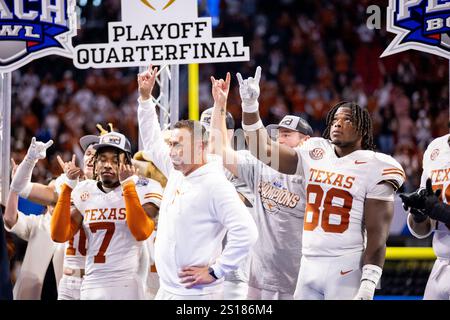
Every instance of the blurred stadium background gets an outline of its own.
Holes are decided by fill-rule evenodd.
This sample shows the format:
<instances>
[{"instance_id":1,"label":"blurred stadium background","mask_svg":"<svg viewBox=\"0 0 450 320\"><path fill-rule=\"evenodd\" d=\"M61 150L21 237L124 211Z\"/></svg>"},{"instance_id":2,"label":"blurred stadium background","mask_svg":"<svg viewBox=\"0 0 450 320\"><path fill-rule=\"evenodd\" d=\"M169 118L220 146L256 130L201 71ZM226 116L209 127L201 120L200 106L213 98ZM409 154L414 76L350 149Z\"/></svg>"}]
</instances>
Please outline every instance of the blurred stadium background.
<instances>
[{"instance_id":1,"label":"blurred stadium background","mask_svg":"<svg viewBox=\"0 0 450 320\"><path fill-rule=\"evenodd\" d=\"M393 155L403 166L408 178L401 191L406 192L416 189L420 183L422 155L429 142L434 138L448 133L449 113L449 69L447 60L436 56L417 52L406 52L379 60L380 55L394 36L386 32L384 13L389 1L367 0L280 0L276 2L260 0L200 0L200 15L212 16L215 25L214 36L243 36L245 45L250 46L251 61L244 63L214 64L200 65L200 84L199 91L200 111L212 106L209 76L223 77L227 71L248 76L258 65L262 66L265 77L261 84L260 106L264 124L277 123L286 113L297 114L309 120L317 136L323 131L325 114L334 103L342 99L355 101L369 110L373 119L377 147L382 152ZM69 59L51 56L33 62L13 73L11 156L18 162L23 158L32 136L43 141L54 139L55 145L49 149L47 160L39 162L33 174L33 180L44 183L48 178L61 173L56 161L57 154L68 160L74 152L80 160L83 154L77 142L82 135L96 133L95 125L110 122L133 141L133 149L137 151L138 134L136 121L137 95L136 75L138 68L76 70ZM406 229L406 215L397 198L395 216L388 244L389 250L382 280L382 289L377 291L377 299L421 299L434 259L430 238L423 240L414 239ZM120 20L120 0L77 0L81 27L74 41L78 43L107 42L107 22ZM180 118L188 118L188 72L186 66L180 66ZM374 3L382 8L382 26L380 30L369 30L366 25L367 17L366 8ZM233 79L228 108L240 126L240 103L237 82ZM26 244L9 234L15 250L12 266L13 274L18 272ZM43 208L22 199L19 208L29 214L41 214ZM43 299L53 299L54 286L44 288ZM412 247L408 252L396 247Z\"/></svg>"}]
</instances>

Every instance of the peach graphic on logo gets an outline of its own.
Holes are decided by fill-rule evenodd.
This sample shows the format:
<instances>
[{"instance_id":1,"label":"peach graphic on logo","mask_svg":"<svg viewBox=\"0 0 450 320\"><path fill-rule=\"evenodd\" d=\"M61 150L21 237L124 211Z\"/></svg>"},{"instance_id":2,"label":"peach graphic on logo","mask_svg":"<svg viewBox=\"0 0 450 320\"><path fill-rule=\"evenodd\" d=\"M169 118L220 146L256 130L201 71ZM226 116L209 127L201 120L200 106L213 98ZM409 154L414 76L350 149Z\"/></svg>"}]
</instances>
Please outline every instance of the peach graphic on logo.
<instances>
[{"instance_id":1,"label":"peach graphic on logo","mask_svg":"<svg viewBox=\"0 0 450 320\"><path fill-rule=\"evenodd\" d=\"M147 6L153 10L157 11L155 10L158 10L151 4L149 0L141 0L142 3ZM169 0L166 5L161 9L164 10L174 3L176 1L174 0Z\"/></svg>"}]
</instances>

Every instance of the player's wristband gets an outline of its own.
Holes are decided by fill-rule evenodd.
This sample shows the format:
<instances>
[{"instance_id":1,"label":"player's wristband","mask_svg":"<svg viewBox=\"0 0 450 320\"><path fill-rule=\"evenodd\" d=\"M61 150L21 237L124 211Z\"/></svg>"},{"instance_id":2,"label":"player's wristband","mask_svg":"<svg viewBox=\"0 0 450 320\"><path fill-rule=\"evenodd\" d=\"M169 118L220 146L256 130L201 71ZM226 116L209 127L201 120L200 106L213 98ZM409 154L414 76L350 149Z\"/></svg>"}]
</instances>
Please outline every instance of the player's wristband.
<instances>
[{"instance_id":1,"label":"player's wristband","mask_svg":"<svg viewBox=\"0 0 450 320\"><path fill-rule=\"evenodd\" d=\"M256 131L262 128L264 128L264 126L261 120L259 120L259 121L251 125L245 125L243 121L242 123L242 127L244 130L245 131Z\"/></svg>"},{"instance_id":2,"label":"player's wristband","mask_svg":"<svg viewBox=\"0 0 450 320\"><path fill-rule=\"evenodd\" d=\"M382 270L379 266L370 264L365 264L362 269L362 273L361 282L365 280L368 280L372 282L376 285L377 285L380 279L382 274Z\"/></svg>"},{"instance_id":3,"label":"player's wristband","mask_svg":"<svg viewBox=\"0 0 450 320\"><path fill-rule=\"evenodd\" d=\"M258 111L259 109L259 105L258 101L256 101L253 103L248 105L243 103L241 104L243 112L248 113L254 113Z\"/></svg>"},{"instance_id":4,"label":"player's wristband","mask_svg":"<svg viewBox=\"0 0 450 320\"><path fill-rule=\"evenodd\" d=\"M138 178L134 175L131 176L124 180L120 182L122 186L124 186L128 183L131 182L136 183L136 178Z\"/></svg>"},{"instance_id":5,"label":"player's wristband","mask_svg":"<svg viewBox=\"0 0 450 320\"><path fill-rule=\"evenodd\" d=\"M360 287L358 291L356 297L355 295L354 300L373 300L374 295L376 287L376 286L372 281L368 280L363 280L360 285Z\"/></svg>"},{"instance_id":6,"label":"player's wristband","mask_svg":"<svg viewBox=\"0 0 450 320\"><path fill-rule=\"evenodd\" d=\"M64 183L72 189L72 190L75 189L76 186L78 182L78 179L74 180L70 179L66 177L64 181Z\"/></svg>"}]
</instances>

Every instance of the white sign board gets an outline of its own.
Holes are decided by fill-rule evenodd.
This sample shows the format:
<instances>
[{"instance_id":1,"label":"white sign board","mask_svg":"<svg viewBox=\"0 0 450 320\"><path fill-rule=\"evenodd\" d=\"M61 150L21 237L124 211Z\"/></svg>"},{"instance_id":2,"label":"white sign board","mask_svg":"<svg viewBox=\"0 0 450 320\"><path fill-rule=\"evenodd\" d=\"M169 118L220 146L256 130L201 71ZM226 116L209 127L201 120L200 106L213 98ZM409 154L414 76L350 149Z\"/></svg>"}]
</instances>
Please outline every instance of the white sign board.
<instances>
[{"instance_id":1,"label":"white sign board","mask_svg":"<svg viewBox=\"0 0 450 320\"><path fill-rule=\"evenodd\" d=\"M108 23L108 43L88 44L79 45L75 48L74 59L74 65L81 69L90 68L125 67L170 64L209 63L219 62L249 61L249 48L244 46L242 37L212 38L212 22L210 17L199 18L197 0L122 0L122 21Z\"/></svg>"}]
</instances>

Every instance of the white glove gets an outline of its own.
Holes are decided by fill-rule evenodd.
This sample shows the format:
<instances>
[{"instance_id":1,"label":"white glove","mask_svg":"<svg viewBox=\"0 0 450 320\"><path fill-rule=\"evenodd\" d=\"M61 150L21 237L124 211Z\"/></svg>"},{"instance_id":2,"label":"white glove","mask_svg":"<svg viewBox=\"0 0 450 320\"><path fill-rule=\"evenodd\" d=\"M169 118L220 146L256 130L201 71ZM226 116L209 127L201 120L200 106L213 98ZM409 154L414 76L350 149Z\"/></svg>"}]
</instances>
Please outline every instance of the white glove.
<instances>
[{"instance_id":1,"label":"white glove","mask_svg":"<svg viewBox=\"0 0 450 320\"><path fill-rule=\"evenodd\" d=\"M37 162L38 160L46 158L46 150L53 144L53 140L50 140L46 143L41 142L37 141L35 137L33 137L31 143L27 152L26 159L31 160Z\"/></svg>"},{"instance_id":2,"label":"white glove","mask_svg":"<svg viewBox=\"0 0 450 320\"><path fill-rule=\"evenodd\" d=\"M16 172L12 180L10 187L11 190L18 193L21 197L26 198L28 197L30 193L32 188L31 179L33 169L38 160L46 157L46 151L53 143L52 139L46 143L38 142L36 141L35 137L33 137L29 148L27 154L24 159L17 168Z\"/></svg>"},{"instance_id":3,"label":"white glove","mask_svg":"<svg viewBox=\"0 0 450 320\"><path fill-rule=\"evenodd\" d=\"M376 287L380 279L382 274L382 270L379 266L370 264L363 265L362 272L361 283L358 292L354 298L354 300L373 300L374 295Z\"/></svg>"},{"instance_id":4,"label":"white glove","mask_svg":"<svg viewBox=\"0 0 450 320\"><path fill-rule=\"evenodd\" d=\"M260 89L259 84L261 76L261 68L262 67L258 66L255 73L255 77L250 77L244 81L240 73L237 73L237 77L239 84L239 89L240 95L242 102L242 108L245 113L250 113L257 112L259 107L258 99L260 94Z\"/></svg>"},{"instance_id":5,"label":"white glove","mask_svg":"<svg viewBox=\"0 0 450 320\"><path fill-rule=\"evenodd\" d=\"M373 300L374 295L376 287L375 283L369 280L363 280L357 293L353 300Z\"/></svg>"}]
</instances>

